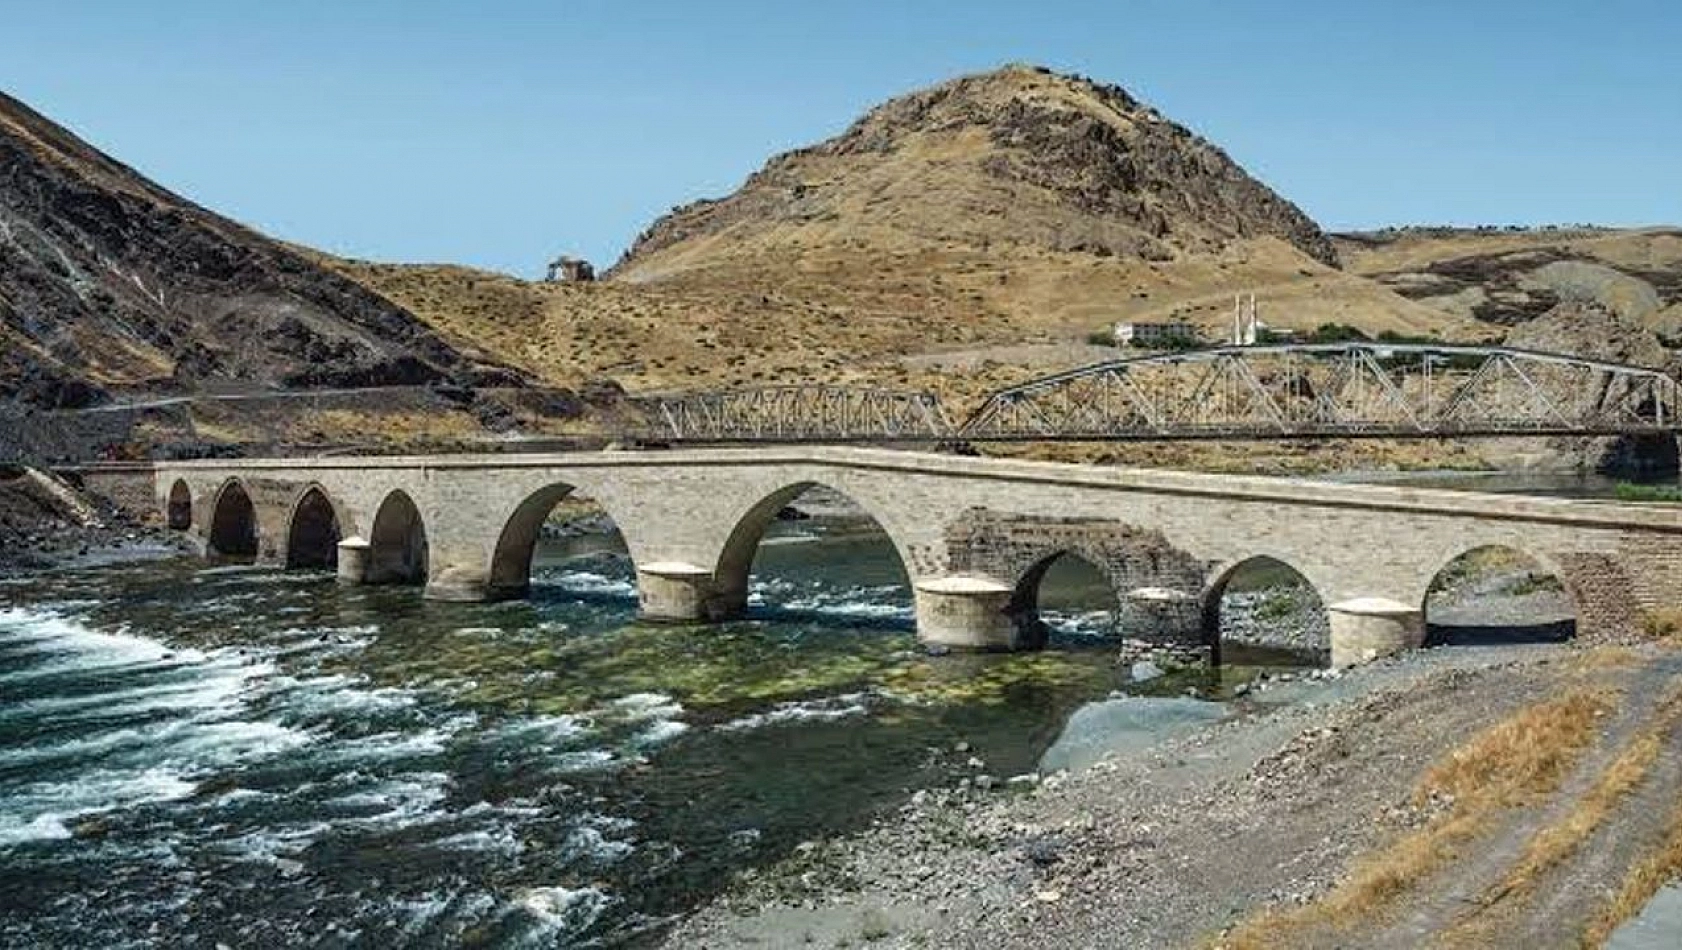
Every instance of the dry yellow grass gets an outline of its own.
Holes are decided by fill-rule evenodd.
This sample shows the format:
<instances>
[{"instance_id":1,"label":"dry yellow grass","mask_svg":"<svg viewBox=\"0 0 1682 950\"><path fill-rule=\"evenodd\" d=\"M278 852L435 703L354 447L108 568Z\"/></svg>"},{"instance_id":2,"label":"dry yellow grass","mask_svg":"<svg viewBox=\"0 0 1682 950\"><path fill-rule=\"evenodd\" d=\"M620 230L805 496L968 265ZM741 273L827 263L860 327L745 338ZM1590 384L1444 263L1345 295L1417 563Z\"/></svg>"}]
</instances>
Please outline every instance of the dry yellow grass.
<instances>
[{"instance_id":1,"label":"dry yellow grass","mask_svg":"<svg viewBox=\"0 0 1682 950\"><path fill-rule=\"evenodd\" d=\"M1641 622L1644 634L1650 638L1667 643L1682 643L1682 609L1670 608L1652 608L1642 613Z\"/></svg>"},{"instance_id":2,"label":"dry yellow grass","mask_svg":"<svg viewBox=\"0 0 1682 950\"><path fill-rule=\"evenodd\" d=\"M1187 319L1223 333L1235 291L1256 292L1272 305L1269 321L1307 329L1332 320L1382 330L1470 337L1485 331L1406 301L1372 282L1323 267L1276 239L1261 239L1230 248L1222 258L1193 257L1166 263L1105 259L1065 252L913 246L816 248L731 257L721 264L643 283L620 279L575 286L536 283L450 266L381 265L323 259L326 263L418 315L462 349L507 363L561 385L606 375L637 391L815 381L932 389L965 404L987 390L1090 360L1022 366L985 358L988 348L1038 342L1074 342L1118 320ZM977 367L907 366L905 358L978 351Z\"/></svg>"},{"instance_id":3,"label":"dry yellow grass","mask_svg":"<svg viewBox=\"0 0 1682 950\"><path fill-rule=\"evenodd\" d=\"M1532 706L1485 730L1430 768L1417 784L1413 796L1416 805L1422 805L1434 795L1450 795L1456 800L1508 806L1520 803L1533 794L1552 791L1593 738L1596 724L1613 706L1609 694L1582 689L1555 701Z\"/></svg>"},{"instance_id":4,"label":"dry yellow grass","mask_svg":"<svg viewBox=\"0 0 1682 950\"><path fill-rule=\"evenodd\" d=\"M1635 916L1662 886L1682 875L1682 800L1673 809L1662 841L1628 872L1615 894L1605 903L1586 929L1580 941L1581 946L1587 948L1601 948L1620 925Z\"/></svg>"},{"instance_id":5,"label":"dry yellow grass","mask_svg":"<svg viewBox=\"0 0 1682 950\"><path fill-rule=\"evenodd\" d=\"M1318 901L1298 908L1263 911L1218 940L1217 947L1246 950L1292 946L1303 932L1327 928L1346 928L1389 907L1395 899L1456 858L1464 846L1487 832L1500 812L1554 792L1596 737L1598 721L1613 707L1613 697L1602 691L1582 689L1554 701L1529 706L1483 731L1430 767L1416 784L1411 798L1416 807L1446 802L1446 811L1415 832L1408 833L1356 862L1347 877Z\"/></svg>"},{"instance_id":6,"label":"dry yellow grass","mask_svg":"<svg viewBox=\"0 0 1682 950\"><path fill-rule=\"evenodd\" d=\"M1641 662L1641 656L1633 649L1626 646L1615 645L1589 648L1576 655L1572 663L1572 669L1584 677L1591 677L1604 671L1627 668Z\"/></svg>"},{"instance_id":7,"label":"dry yellow grass","mask_svg":"<svg viewBox=\"0 0 1682 950\"><path fill-rule=\"evenodd\" d=\"M1659 705L1649 723L1633 737L1574 808L1558 822L1541 830L1533 837L1522 857L1502 880L1485 895L1479 908L1442 937L1443 944L1456 946L1481 946L1489 943L1500 923L1486 912L1527 898L1544 875L1568 861L1605 822L1622 800L1644 779L1682 713L1682 690L1675 690Z\"/></svg>"},{"instance_id":8,"label":"dry yellow grass","mask_svg":"<svg viewBox=\"0 0 1682 950\"><path fill-rule=\"evenodd\" d=\"M1352 272L1363 275L1425 269L1441 261L1474 256L1530 251L1553 250L1586 255L1615 267L1652 271L1682 265L1682 239L1673 228L1652 229L1573 229L1497 232L1411 233L1376 246L1341 240L1338 247L1342 261Z\"/></svg>"}]
</instances>

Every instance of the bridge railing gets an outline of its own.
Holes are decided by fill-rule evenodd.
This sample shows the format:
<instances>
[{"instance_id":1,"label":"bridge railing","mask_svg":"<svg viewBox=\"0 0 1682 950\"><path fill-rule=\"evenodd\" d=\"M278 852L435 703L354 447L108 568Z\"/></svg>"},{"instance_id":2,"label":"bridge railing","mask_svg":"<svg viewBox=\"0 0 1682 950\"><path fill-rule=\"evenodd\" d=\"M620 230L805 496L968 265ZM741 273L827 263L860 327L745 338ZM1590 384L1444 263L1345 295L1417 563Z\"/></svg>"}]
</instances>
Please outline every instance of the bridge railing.
<instances>
[{"instance_id":1,"label":"bridge railing","mask_svg":"<svg viewBox=\"0 0 1682 950\"><path fill-rule=\"evenodd\" d=\"M937 441L950 439L954 430L934 394L821 385L803 386L797 385L683 394L646 396L629 400L639 421L629 434L636 439L659 442L760 442Z\"/></svg>"}]
</instances>

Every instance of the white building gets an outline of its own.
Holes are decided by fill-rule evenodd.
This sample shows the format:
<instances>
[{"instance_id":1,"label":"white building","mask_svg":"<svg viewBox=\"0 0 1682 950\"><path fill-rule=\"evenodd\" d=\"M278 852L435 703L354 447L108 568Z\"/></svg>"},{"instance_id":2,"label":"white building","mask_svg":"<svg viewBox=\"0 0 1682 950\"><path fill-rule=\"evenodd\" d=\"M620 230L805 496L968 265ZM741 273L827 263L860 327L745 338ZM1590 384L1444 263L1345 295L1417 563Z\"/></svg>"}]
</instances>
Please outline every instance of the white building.
<instances>
[{"instance_id":1,"label":"white building","mask_svg":"<svg viewBox=\"0 0 1682 950\"><path fill-rule=\"evenodd\" d=\"M1115 345L1150 349L1178 343L1195 342L1199 339L1199 331L1193 324L1182 321L1168 322L1118 322L1112 330Z\"/></svg>"}]
</instances>

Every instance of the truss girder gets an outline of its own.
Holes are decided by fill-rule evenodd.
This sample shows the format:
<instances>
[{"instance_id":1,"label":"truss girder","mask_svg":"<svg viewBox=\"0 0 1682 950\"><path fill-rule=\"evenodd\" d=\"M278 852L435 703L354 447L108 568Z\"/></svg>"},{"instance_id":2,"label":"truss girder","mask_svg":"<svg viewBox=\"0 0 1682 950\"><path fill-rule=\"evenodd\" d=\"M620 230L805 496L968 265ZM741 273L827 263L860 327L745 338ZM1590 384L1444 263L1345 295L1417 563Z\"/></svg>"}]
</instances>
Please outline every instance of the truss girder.
<instances>
[{"instance_id":1,"label":"truss girder","mask_svg":"<svg viewBox=\"0 0 1682 950\"><path fill-rule=\"evenodd\" d=\"M647 397L632 402L640 412L642 426L633 433L637 438L681 442L773 442L903 440L910 441L947 439L953 431L934 395L832 386L785 386Z\"/></svg>"},{"instance_id":2,"label":"truss girder","mask_svg":"<svg viewBox=\"0 0 1682 950\"><path fill-rule=\"evenodd\" d=\"M1024 439L1267 438L1370 436L1431 437L1572 434L1587 435L1677 431L1678 382L1661 371L1565 355L1498 347L1354 343L1223 348L1104 363L1047 377L997 392L959 429L959 437L972 441Z\"/></svg>"},{"instance_id":3,"label":"truss girder","mask_svg":"<svg viewBox=\"0 0 1682 950\"><path fill-rule=\"evenodd\" d=\"M1235 439L1370 437L1443 437L1628 434L1677 431L1682 395L1677 380L1662 371L1559 354L1500 347L1351 343L1220 348L1107 362L1045 377L995 392L962 426L952 427L933 394L823 385L797 385L647 397L633 402L641 411L640 438L676 442L975 441Z\"/></svg>"}]
</instances>

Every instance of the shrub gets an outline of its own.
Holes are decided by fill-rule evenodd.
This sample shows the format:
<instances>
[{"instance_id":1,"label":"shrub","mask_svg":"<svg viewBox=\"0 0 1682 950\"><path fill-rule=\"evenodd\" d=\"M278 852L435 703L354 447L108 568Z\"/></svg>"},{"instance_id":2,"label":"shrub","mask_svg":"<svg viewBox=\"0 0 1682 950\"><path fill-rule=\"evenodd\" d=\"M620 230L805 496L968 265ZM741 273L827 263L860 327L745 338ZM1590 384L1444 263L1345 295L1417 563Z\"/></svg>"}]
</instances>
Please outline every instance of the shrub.
<instances>
[{"instance_id":1,"label":"shrub","mask_svg":"<svg viewBox=\"0 0 1682 950\"><path fill-rule=\"evenodd\" d=\"M1621 482L1615 486L1614 493L1619 500L1645 502L1667 502L1671 503L1682 502L1682 486L1669 484L1640 484Z\"/></svg>"}]
</instances>

